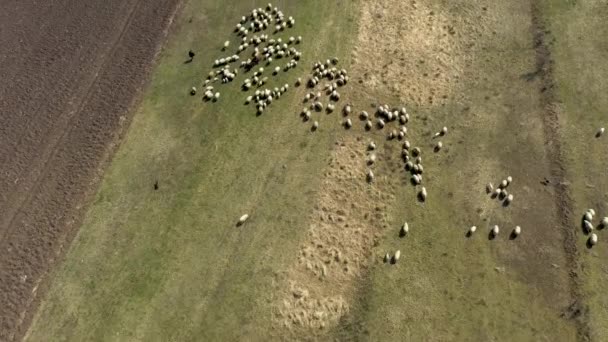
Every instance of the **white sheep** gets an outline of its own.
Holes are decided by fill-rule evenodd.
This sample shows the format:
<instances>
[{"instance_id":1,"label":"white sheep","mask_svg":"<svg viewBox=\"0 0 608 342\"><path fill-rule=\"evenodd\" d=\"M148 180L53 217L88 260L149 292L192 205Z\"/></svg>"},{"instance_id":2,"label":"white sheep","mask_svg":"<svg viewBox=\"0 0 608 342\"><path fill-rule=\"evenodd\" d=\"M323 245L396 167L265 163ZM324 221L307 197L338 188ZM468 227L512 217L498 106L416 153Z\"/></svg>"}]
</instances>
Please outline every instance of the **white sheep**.
<instances>
[{"instance_id":1,"label":"white sheep","mask_svg":"<svg viewBox=\"0 0 608 342\"><path fill-rule=\"evenodd\" d=\"M219 100L220 96L220 93L218 92L217 91L214 95L214 99L217 100Z\"/></svg>"},{"instance_id":2,"label":"white sheep","mask_svg":"<svg viewBox=\"0 0 608 342\"><path fill-rule=\"evenodd\" d=\"M371 183L374 179L374 174L372 170L368 170L366 174L367 178L367 181Z\"/></svg>"},{"instance_id":3,"label":"white sheep","mask_svg":"<svg viewBox=\"0 0 608 342\"><path fill-rule=\"evenodd\" d=\"M587 211L588 212L585 212L583 219L587 221L591 221L593 220L593 216L591 212Z\"/></svg>"},{"instance_id":4,"label":"white sheep","mask_svg":"<svg viewBox=\"0 0 608 342\"><path fill-rule=\"evenodd\" d=\"M361 121L362 120L367 120L369 118L369 114L365 111L362 111L360 114Z\"/></svg>"},{"instance_id":5,"label":"white sheep","mask_svg":"<svg viewBox=\"0 0 608 342\"><path fill-rule=\"evenodd\" d=\"M377 121L377 124L379 128L383 128L385 125L385 124L384 120L379 118Z\"/></svg>"},{"instance_id":6,"label":"white sheep","mask_svg":"<svg viewBox=\"0 0 608 342\"><path fill-rule=\"evenodd\" d=\"M590 221L584 220L583 219L583 224L585 232L589 233L593 231L594 230L594 226L593 225Z\"/></svg>"},{"instance_id":7,"label":"white sheep","mask_svg":"<svg viewBox=\"0 0 608 342\"><path fill-rule=\"evenodd\" d=\"M346 128L350 128L352 127L352 123L351 119L346 119L344 123L344 125Z\"/></svg>"},{"instance_id":8,"label":"white sheep","mask_svg":"<svg viewBox=\"0 0 608 342\"><path fill-rule=\"evenodd\" d=\"M477 228L476 226L471 226L468 231L468 235L470 236L474 234Z\"/></svg>"},{"instance_id":9,"label":"white sheep","mask_svg":"<svg viewBox=\"0 0 608 342\"><path fill-rule=\"evenodd\" d=\"M513 200L513 196L512 194L508 194L508 196L507 196L505 201L505 205L510 205Z\"/></svg>"},{"instance_id":10,"label":"white sheep","mask_svg":"<svg viewBox=\"0 0 608 342\"><path fill-rule=\"evenodd\" d=\"M512 184L513 178L510 176L509 175L506 179L507 181L507 185L510 185L511 182Z\"/></svg>"},{"instance_id":11,"label":"white sheep","mask_svg":"<svg viewBox=\"0 0 608 342\"><path fill-rule=\"evenodd\" d=\"M494 225L494 226L491 231L492 236L495 237L499 234L499 229L498 225Z\"/></svg>"},{"instance_id":12,"label":"white sheep","mask_svg":"<svg viewBox=\"0 0 608 342\"><path fill-rule=\"evenodd\" d=\"M425 187L422 187L422 188L420 192L420 197L421 201L426 201L427 195L427 191Z\"/></svg>"},{"instance_id":13,"label":"white sheep","mask_svg":"<svg viewBox=\"0 0 608 342\"><path fill-rule=\"evenodd\" d=\"M313 124L313 126L312 126L314 130L318 129L319 125L318 121L314 121Z\"/></svg>"},{"instance_id":14,"label":"white sheep","mask_svg":"<svg viewBox=\"0 0 608 342\"><path fill-rule=\"evenodd\" d=\"M441 141L440 141L436 143L435 149L436 151L440 151L442 149L443 145Z\"/></svg>"},{"instance_id":15,"label":"white sheep","mask_svg":"<svg viewBox=\"0 0 608 342\"><path fill-rule=\"evenodd\" d=\"M604 133L605 132L605 128L601 127L603 128L600 128L596 134L597 137L601 137Z\"/></svg>"},{"instance_id":16,"label":"white sheep","mask_svg":"<svg viewBox=\"0 0 608 342\"><path fill-rule=\"evenodd\" d=\"M248 220L249 216L248 214L245 214L241 216L238 221L238 225L242 225L243 224Z\"/></svg>"},{"instance_id":17,"label":"white sheep","mask_svg":"<svg viewBox=\"0 0 608 342\"><path fill-rule=\"evenodd\" d=\"M503 179L500 185L500 187L504 189L505 188L509 185L506 179L504 181Z\"/></svg>"},{"instance_id":18,"label":"white sheep","mask_svg":"<svg viewBox=\"0 0 608 342\"><path fill-rule=\"evenodd\" d=\"M601 227L604 228L608 228L608 217L604 217L600 222Z\"/></svg>"},{"instance_id":19,"label":"white sheep","mask_svg":"<svg viewBox=\"0 0 608 342\"><path fill-rule=\"evenodd\" d=\"M393 263L397 263L399 261L401 253L400 250L397 250L394 255L393 258Z\"/></svg>"},{"instance_id":20,"label":"white sheep","mask_svg":"<svg viewBox=\"0 0 608 342\"><path fill-rule=\"evenodd\" d=\"M346 105L344 108L344 114L347 115L351 114L351 107L350 105Z\"/></svg>"},{"instance_id":21,"label":"white sheep","mask_svg":"<svg viewBox=\"0 0 608 342\"><path fill-rule=\"evenodd\" d=\"M371 120L367 120L365 125L365 129L367 129L367 130L371 129L373 125Z\"/></svg>"},{"instance_id":22,"label":"white sheep","mask_svg":"<svg viewBox=\"0 0 608 342\"><path fill-rule=\"evenodd\" d=\"M415 157L419 156L421 153L421 152L420 148L416 147L415 146L412 150L412 155Z\"/></svg>"},{"instance_id":23,"label":"white sheep","mask_svg":"<svg viewBox=\"0 0 608 342\"><path fill-rule=\"evenodd\" d=\"M230 44L230 41L225 41L224 46L223 44L224 49L228 48Z\"/></svg>"},{"instance_id":24,"label":"white sheep","mask_svg":"<svg viewBox=\"0 0 608 342\"><path fill-rule=\"evenodd\" d=\"M591 213L591 215L593 215L594 217L595 213L594 209L588 209L587 211Z\"/></svg>"},{"instance_id":25,"label":"white sheep","mask_svg":"<svg viewBox=\"0 0 608 342\"><path fill-rule=\"evenodd\" d=\"M372 140L368 145L368 149L370 150L374 150L376 149L376 145Z\"/></svg>"},{"instance_id":26,"label":"white sheep","mask_svg":"<svg viewBox=\"0 0 608 342\"><path fill-rule=\"evenodd\" d=\"M375 163L376 159L376 155L375 153L371 153L368 158L368 164L370 164L370 165Z\"/></svg>"},{"instance_id":27,"label":"white sheep","mask_svg":"<svg viewBox=\"0 0 608 342\"><path fill-rule=\"evenodd\" d=\"M590 237L588 241L589 245L593 246L597 244L598 238L596 234L594 232Z\"/></svg>"},{"instance_id":28,"label":"white sheep","mask_svg":"<svg viewBox=\"0 0 608 342\"><path fill-rule=\"evenodd\" d=\"M521 233L521 228L520 226L516 226L513 231L512 236L513 234L513 238L518 237Z\"/></svg>"},{"instance_id":29,"label":"white sheep","mask_svg":"<svg viewBox=\"0 0 608 342\"><path fill-rule=\"evenodd\" d=\"M390 261L390 257L389 253L386 253L384 257L384 262L386 263Z\"/></svg>"},{"instance_id":30,"label":"white sheep","mask_svg":"<svg viewBox=\"0 0 608 342\"><path fill-rule=\"evenodd\" d=\"M405 149L409 150L411 145L409 141L405 140L407 141L404 141L403 145L403 149Z\"/></svg>"},{"instance_id":31,"label":"white sheep","mask_svg":"<svg viewBox=\"0 0 608 342\"><path fill-rule=\"evenodd\" d=\"M488 183L486 186L486 193L490 194L491 193L493 192L493 185L492 183Z\"/></svg>"},{"instance_id":32,"label":"white sheep","mask_svg":"<svg viewBox=\"0 0 608 342\"><path fill-rule=\"evenodd\" d=\"M400 230L400 236L402 237L408 234L409 232L409 226L407 222L405 222L402 226Z\"/></svg>"}]
</instances>

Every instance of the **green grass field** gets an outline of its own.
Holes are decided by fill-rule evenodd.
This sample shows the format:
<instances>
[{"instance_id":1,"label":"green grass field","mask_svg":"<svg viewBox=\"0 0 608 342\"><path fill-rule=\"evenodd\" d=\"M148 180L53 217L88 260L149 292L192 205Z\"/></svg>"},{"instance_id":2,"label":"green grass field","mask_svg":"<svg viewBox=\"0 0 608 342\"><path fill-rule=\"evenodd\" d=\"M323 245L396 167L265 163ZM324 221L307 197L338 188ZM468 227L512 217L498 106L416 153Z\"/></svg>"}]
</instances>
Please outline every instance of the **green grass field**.
<instances>
[{"instance_id":1,"label":"green grass field","mask_svg":"<svg viewBox=\"0 0 608 342\"><path fill-rule=\"evenodd\" d=\"M451 64L441 70L458 70L458 78L449 80L445 100L408 106L413 116L408 140L425 148L425 180L430 199L420 204L400 167L382 162L375 173L389 180L373 185L394 196L385 214L388 224L349 300L352 308L336 325L321 332L298 330L292 335L273 325L274 290L282 272L290 268L311 223L310 214L318 198L335 141L343 137L364 136L378 141L380 161L393 159L400 149L397 142L383 141L387 131L364 133L358 120L350 132L324 117L319 130L313 134L298 116L304 89L294 87L259 118L252 106L243 106L245 94L237 89L243 78L220 88L223 97L216 103L204 103L188 94L189 87L200 84L230 33L233 46L238 43L231 32L238 19L263 2L239 1L227 5L217 0L188 0L176 22L129 131L114 159L62 266L55 271L51 287L26 337L30 341L95 340L215 341L292 339L393 341L397 340L572 341L589 327L592 339L600 341L608 331L608 298L601 289L608 277L601 259L607 254L601 231L598 247L585 249L585 237L578 231L579 258L583 267L582 298L590 311L580 319L570 318L566 310L573 300L554 189L540 184L555 165L547 151L541 78L534 76L537 66L531 3L491 0L481 5L467 1L428 0L400 5L391 1L283 1L276 3L287 16L295 16L297 26L281 36L303 35L303 58L297 68L277 78L272 87L306 77L314 60L338 56L352 76L342 102L352 102L356 112L370 109L370 103L401 104L402 95L385 82L369 88L362 73L368 64L379 70L406 58L425 59L430 71L436 60L419 46L396 47L392 53L376 52L357 40L360 12L390 23L399 22L395 6L410 6L420 12L421 23L404 21L406 30L388 25L380 39L408 40L408 34L445 17L457 30L448 40ZM607 8L599 2L563 1L540 1L553 60L557 99L561 105L559 138L576 219L588 206L607 217L604 140L592 137L602 122L608 99L604 94L608 69L603 57L608 50L605 40ZM484 193L486 182L497 184L508 175L513 176L514 204L504 209ZM450 127L443 152L431 153L431 134L444 125ZM399 83L420 79L424 67L403 68ZM382 263L383 254L398 249L402 251L402 260L392 267ZM507 238L515 224L523 226L523 235L514 241ZM398 227L408 220L412 234L398 239ZM500 224L501 236L489 241L488 228ZM252 216L243 228L234 225L243 212ZM426 96L442 90L424 88L424 79L416 91ZM198 52L193 63L183 64L189 48ZM464 233L474 224L479 231L468 240ZM358 56L355 61L350 52L357 43ZM158 179L159 190L152 189Z\"/></svg>"}]
</instances>

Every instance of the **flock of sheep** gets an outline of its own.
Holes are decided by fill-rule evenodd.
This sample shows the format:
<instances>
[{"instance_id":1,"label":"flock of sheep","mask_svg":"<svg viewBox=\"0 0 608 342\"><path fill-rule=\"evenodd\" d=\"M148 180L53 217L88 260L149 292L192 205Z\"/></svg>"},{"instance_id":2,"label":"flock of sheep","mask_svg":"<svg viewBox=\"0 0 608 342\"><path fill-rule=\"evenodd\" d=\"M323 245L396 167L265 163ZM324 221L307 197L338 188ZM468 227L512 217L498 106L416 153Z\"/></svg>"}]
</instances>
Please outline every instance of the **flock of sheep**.
<instances>
[{"instance_id":1,"label":"flock of sheep","mask_svg":"<svg viewBox=\"0 0 608 342\"><path fill-rule=\"evenodd\" d=\"M291 17L285 18L281 10L269 3L265 8L256 8L248 15L242 17L235 27L235 33L242 39L234 54L219 58L213 62L213 69L204 81L204 101L215 101L220 100L220 93L212 84L218 82L224 84L232 82L239 73L239 68L247 72L254 70L242 83L241 90L246 91L256 88L252 95L246 96L245 105L255 104L258 115L289 90L289 83L273 88L263 88L269 80L268 74L274 76L297 67L302 55L296 46L302 43L302 37L272 38L264 31L270 28L275 28L273 34L278 34L295 25L295 19ZM410 174L411 183L420 189L416 193L421 202L427 201L428 192L422 184L424 170L421 148L414 146L406 139L410 117L405 107L390 107L386 105L379 105L375 113L375 123L371 115L364 110L358 114L365 130L369 131L375 126L380 130L388 128L387 139L402 141L401 155L404 165L404 170ZM339 90L349 82L348 72L344 69L338 69L339 60L335 57L324 61L318 61L314 63L306 84L309 89L302 102L309 104L299 113L305 123L313 119L313 113L324 111L328 114L334 112L336 104L342 98ZM508 188L513 180L509 175L495 188L491 182L486 185L486 192L493 198L500 200L505 207L510 205L515 198ZM367 170L365 175L368 182L373 183L375 176L373 169L377 160L375 142L370 141L367 146ZM583 216L583 228L586 234L590 234L588 243L591 247L598 242L592 221L595 212L590 208ZM347 130L353 126L353 121L350 117L353 112L352 105L347 103L342 108L343 119L342 124ZM401 251L397 250L392 257L387 253L384 257L385 262L395 263L400 259ZM448 128L444 127L433 135L433 139L440 139L448 134ZM499 225L493 225L489 234L491 239L498 237L500 230ZM405 237L410 231L406 221L401 227L399 233L400 237ZM511 234L512 240L521 234L521 227L516 225ZM241 56L250 46L254 48L249 58L241 60ZM434 153L443 149L443 142L439 140L433 146ZM470 238L477 230L477 226L471 226L465 234ZM239 218L237 225L243 225L250 216L246 214ZM608 227L608 217L604 217L597 228ZM319 127L319 120L313 120L310 131L316 131ZM284 58L289 60L282 66L271 67L273 62L277 63ZM223 44L222 51L226 51L230 46L230 40ZM198 88L192 86L190 95L196 95ZM596 133L597 138L604 134L604 127ZM303 80L298 77L294 86L300 86ZM231 68L231 64L240 61L239 67ZM314 90L325 80L322 90ZM395 124L396 128L388 129L391 123ZM191 59L195 53L190 52ZM328 97L324 102L323 96Z\"/></svg>"}]
</instances>

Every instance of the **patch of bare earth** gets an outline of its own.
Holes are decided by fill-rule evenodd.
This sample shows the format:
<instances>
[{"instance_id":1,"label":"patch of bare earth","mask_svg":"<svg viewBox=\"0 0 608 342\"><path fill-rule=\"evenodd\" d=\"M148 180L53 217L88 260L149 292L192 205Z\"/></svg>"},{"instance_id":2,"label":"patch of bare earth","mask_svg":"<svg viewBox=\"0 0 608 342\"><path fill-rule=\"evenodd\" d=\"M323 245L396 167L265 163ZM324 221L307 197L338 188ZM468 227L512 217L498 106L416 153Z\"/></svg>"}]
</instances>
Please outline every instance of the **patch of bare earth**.
<instances>
[{"instance_id":1,"label":"patch of bare earth","mask_svg":"<svg viewBox=\"0 0 608 342\"><path fill-rule=\"evenodd\" d=\"M358 279L368 267L372 250L386 224L384 214L386 207L396 197L392 194L383 193L380 189L387 185L388 177L379 176L371 185L366 182L366 151L367 141L359 137L347 136L337 143L322 183L321 189L311 214L310 224L307 237L298 250L296 263L288 271L283 282L280 286L280 293L275 303L274 323L279 326L298 336L310 336L310 332L326 330L336 325L341 317L348 312Z\"/></svg>"},{"instance_id":2,"label":"patch of bare earth","mask_svg":"<svg viewBox=\"0 0 608 342\"><path fill-rule=\"evenodd\" d=\"M416 106L445 104L449 98L460 96L454 92L454 85L458 83L463 75L463 71L473 58L467 53L469 45L474 42L474 38L484 30L484 17L474 23L465 16L449 15L428 6L422 1L402 1L378 0L362 2L358 43L354 51L353 75L361 81L362 88L371 89L383 88L383 92L398 98L403 103Z\"/></svg>"}]
</instances>

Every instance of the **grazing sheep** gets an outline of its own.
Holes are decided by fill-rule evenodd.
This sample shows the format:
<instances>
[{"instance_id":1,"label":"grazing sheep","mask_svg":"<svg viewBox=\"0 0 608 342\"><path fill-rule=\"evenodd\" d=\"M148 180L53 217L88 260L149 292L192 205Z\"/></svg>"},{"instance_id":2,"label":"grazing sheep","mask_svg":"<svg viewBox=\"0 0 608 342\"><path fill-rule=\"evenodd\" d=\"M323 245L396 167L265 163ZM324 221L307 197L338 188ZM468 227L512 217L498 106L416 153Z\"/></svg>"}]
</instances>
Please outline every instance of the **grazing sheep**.
<instances>
[{"instance_id":1,"label":"grazing sheep","mask_svg":"<svg viewBox=\"0 0 608 342\"><path fill-rule=\"evenodd\" d=\"M437 152L441 150L443 146L442 142L440 141L436 144L435 149L436 153Z\"/></svg>"},{"instance_id":2,"label":"grazing sheep","mask_svg":"<svg viewBox=\"0 0 608 342\"><path fill-rule=\"evenodd\" d=\"M371 183L374 179L374 174L372 170L368 170L366 174L367 180L367 181Z\"/></svg>"},{"instance_id":3,"label":"grazing sheep","mask_svg":"<svg viewBox=\"0 0 608 342\"><path fill-rule=\"evenodd\" d=\"M446 135L448 131L448 128L444 126L441 131L442 132L440 132L442 136Z\"/></svg>"},{"instance_id":4,"label":"grazing sheep","mask_svg":"<svg viewBox=\"0 0 608 342\"><path fill-rule=\"evenodd\" d=\"M351 119L346 119L344 123L344 125L347 129L352 127L352 123Z\"/></svg>"},{"instance_id":5,"label":"grazing sheep","mask_svg":"<svg viewBox=\"0 0 608 342\"><path fill-rule=\"evenodd\" d=\"M360 114L360 119L363 120L367 120L369 118L369 114L365 111L362 111Z\"/></svg>"},{"instance_id":6,"label":"grazing sheep","mask_svg":"<svg viewBox=\"0 0 608 342\"><path fill-rule=\"evenodd\" d=\"M403 149L405 149L409 150L411 145L410 146L410 142L406 140L406 142L405 140L402 146L403 146Z\"/></svg>"},{"instance_id":7,"label":"grazing sheep","mask_svg":"<svg viewBox=\"0 0 608 342\"><path fill-rule=\"evenodd\" d=\"M420 192L420 200L424 202L425 201L426 201L427 196L427 192L425 187L422 187L421 191Z\"/></svg>"},{"instance_id":8,"label":"grazing sheep","mask_svg":"<svg viewBox=\"0 0 608 342\"><path fill-rule=\"evenodd\" d=\"M477 228L476 226L473 226L469 228L467 235L470 236L474 234Z\"/></svg>"},{"instance_id":9,"label":"grazing sheep","mask_svg":"<svg viewBox=\"0 0 608 342\"><path fill-rule=\"evenodd\" d=\"M393 258L393 263L397 263L399 261L401 253L400 250L397 250L394 255Z\"/></svg>"},{"instance_id":10,"label":"grazing sheep","mask_svg":"<svg viewBox=\"0 0 608 342\"><path fill-rule=\"evenodd\" d=\"M253 97L254 96L248 96L246 99L246 104L248 104L252 101Z\"/></svg>"},{"instance_id":11,"label":"grazing sheep","mask_svg":"<svg viewBox=\"0 0 608 342\"><path fill-rule=\"evenodd\" d=\"M228 48L230 44L230 41L225 41L224 45L223 46L224 49Z\"/></svg>"},{"instance_id":12,"label":"grazing sheep","mask_svg":"<svg viewBox=\"0 0 608 342\"><path fill-rule=\"evenodd\" d=\"M591 213L591 215L593 215L594 217L595 213L594 209L588 209L587 211Z\"/></svg>"},{"instance_id":13,"label":"grazing sheep","mask_svg":"<svg viewBox=\"0 0 608 342\"><path fill-rule=\"evenodd\" d=\"M333 104L329 103L327 106L327 112L330 113L334 111L335 107Z\"/></svg>"},{"instance_id":14,"label":"grazing sheep","mask_svg":"<svg viewBox=\"0 0 608 342\"><path fill-rule=\"evenodd\" d=\"M314 121L313 124L313 126L312 126L314 130L318 129L319 125L318 121Z\"/></svg>"},{"instance_id":15,"label":"grazing sheep","mask_svg":"<svg viewBox=\"0 0 608 342\"><path fill-rule=\"evenodd\" d=\"M343 111L345 115L347 115L351 114L351 106L349 105L347 105L345 106Z\"/></svg>"},{"instance_id":16,"label":"grazing sheep","mask_svg":"<svg viewBox=\"0 0 608 342\"><path fill-rule=\"evenodd\" d=\"M365 129L368 130L370 130L372 128L373 124L371 120L367 120L365 125Z\"/></svg>"},{"instance_id":17,"label":"grazing sheep","mask_svg":"<svg viewBox=\"0 0 608 342\"><path fill-rule=\"evenodd\" d=\"M507 180L507 185L511 185L510 184L513 180L511 176L508 176L506 180Z\"/></svg>"},{"instance_id":18,"label":"grazing sheep","mask_svg":"<svg viewBox=\"0 0 608 342\"><path fill-rule=\"evenodd\" d=\"M492 183L488 183L486 186L486 193L490 194L491 192L492 194L493 189L493 185Z\"/></svg>"},{"instance_id":19,"label":"grazing sheep","mask_svg":"<svg viewBox=\"0 0 608 342\"><path fill-rule=\"evenodd\" d=\"M399 131L398 134L398 139L401 140L403 139L405 135L403 131Z\"/></svg>"},{"instance_id":20,"label":"grazing sheep","mask_svg":"<svg viewBox=\"0 0 608 342\"><path fill-rule=\"evenodd\" d=\"M584 215L583 219L587 221L590 221L591 222L593 218L593 214L592 216L591 212L587 211Z\"/></svg>"},{"instance_id":21,"label":"grazing sheep","mask_svg":"<svg viewBox=\"0 0 608 342\"><path fill-rule=\"evenodd\" d=\"M376 145L372 140L368 145L368 149L370 150L374 150L376 149Z\"/></svg>"},{"instance_id":22,"label":"grazing sheep","mask_svg":"<svg viewBox=\"0 0 608 342\"><path fill-rule=\"evenodd\" d=\"M322 103L317 101L317 102L314 103L314 107L316 111L321 111L323 109L323 105Z\"/></svg>"},{"instance_id":23,"label":"grazing sheep","mask_svg":"<svg viewBox=\"0 0 608 342\"><path fill-rule=\"evenodd\" d=\"M603 228L607 228L608 226L608 217L604 217L600 222L600 226Z\"/></svg>"},{"instance_id":24,"label":"grazing sheep","mask_svg":"<svg viewBox=\"0 0 608 342\"><path fill-rule=\"evenodd\" d=\"M384 128L385 124L384 120L382 119L378 119L377 122L377 124L380 129Z\"/></svg>"},{"instance_id":25,"label":"grazing sheep","mask_svg":"<svg viewBox=\"0 0 608 342\"><path fill-rule=\"evenodd\" d=\"M400 115L399 118L400 125L401 123L402 125L407 123L406 117L404 115Z\"/></svg>"},{"instance_id":26,"label":"grazing sheep","mask_svg":"<svg viewBox=\"0 0 608 342\"><path fill-rule=\"evenodd\" d=\"M239 226L243 224L248 220L249 216L248 214L245 214L243 215L239 218L238 223Z\"/></svg>"},{"instance_id":27,"label":"grazing sheep","mask_svg":"<svg viewBox=\"0 0 608 342\"><path fill-rule=\"evenodd\" d=\"M390 261L390 257L389 253L386 253L383 260L384 260L385 263L388 263Z\"/></svg>"},{"instance_id":28,"label":"grazing sheep","mask_svg":"<svg viewBox=\"0 0 608 342\"><path fill-rule=\"evenodd\" d=\"M588 233L592 232L594 229L593 225L590 221L584 220L583 219L583 224L585 232Z\"/></svg>"},{"instance_id":29,"label":"grazing sheep","mask_svg":"<svg viewBox=\"0 0 608 342\"><path fill-rule=\"evenodd\" d=\"M512 194L508 194L504 203L506 205L510 205L513 200L513 196Z\"/></svg>"},{"instance_id":30,"label":"grazing sheep","mask_svg":"<svg viewBox=\"0 0 608 342\"><path fill-rule=\"evenodd\" d=\"M513 238L514 238L518 237L521 233L521 228L520 226L516 226L513 231L512 234Z\"/></svg>"},{"instance_id":31,"label":"grazing sheep","mask_svg":"<svg viewBox=\"0 0 608 342\"><path fill-rule=\"evenodd\" d=\"M191 89L190 93L192 96L196 95L197 89L197 88L193 86Z\"/></svg>"},{"instance_id":32,"label":"grazing sheep","mask_svg":"<svg viewBox=\"0 0 608 342\"><path fill-rule=\"evenodd\" d=\"M413 166L414 166L412 162L410 161L406 162L406 163L404 167L406 171L408 171L412 170Z\"/></svg>"},{"instance_id":33,"label":"grazing sheep","mask_svg":"<svg viewBox=\"0 0 608 342\"><path fill-rule=\"evenodd\" d=\"M597 244L598 238L596 234L594 233L592 234L591 235L588 241L588 242L590 246L593 246Z\"/></svg>"},{"instance_id":34,"label":"grazing sheep","mask_svg":"<svg viewBox=\"0 0 608 342\"><path fill-rule=\"evenodd\" d=\"M376 154L373 153L369 155L368 160L368 164L370 164L370 165L375 163L376 159Z\"/></svg>"},{"instance_id":35,"label":"grazing sheep","mask_svg":"<svg viewBox=\"0 0 608 342\"><path fill-rule=\"evenodd\" d=\"M508 195L508 193L506 189L502 189L501 194L500 192L499 199L501 200L507 197Z\"/></svg>"},{"instance_id":36,"label":"grazing sheep","mask_svg":"<svg viewBox=\"0 0 608 342\"><path fill-rule=\"evenodd\" d=\"M507 187L509 185L506 179L504 181L503 179L500 185L501 188L503 189Z\"/></svg>"},{"instance_id":37,"label":"grazing sheep","mask_svg":"<svg viewBox=\"0 0 608 342\"><path fill-rule=\"evenodd\" d=\"M420 148L416 147L415 146L412 150L412 155L415 157L419 156L421 153L421 152Z\"/></svg>"},{"instance_id":38,"label":"grazing sheep","mask_svg":"<svg viewBox=\"0 0 608 342\"><path fill-rule=\"evenodd\" d=\"M218 92L217 91L214 95L214 100L217 100L215 101L219 100L220 97L220 93Z\"/></svg>"},{"instance_id":39,"label":"grazing sheep","mask_svg":"<svg viewBox=\"0 0 608 342\"><path fill-rule=\"evenodd\" d=\"M409 227L407 222L405 222L402 226L399 233L401 237L404 237L409 231Z\"/></svg>"},{"instance_id":40,"label":"grazing sheep","mask_svg":"<svg viewBox=\"0 0 608 342\"><path fill-rule=\"evenodd\" d=\"M491 233L492 237L496 237L499 233L499 229L498 225L494 225L494 226L491 231Z\"/></svg>"},{"instance_id":41,"label":"grazing sheep","mask_svg":"<svg viewBox=\"0 0 608 342\"><path fill-rule=\"evenodd\" d=\"M604 134L605 130L605 128L601 127L603 128L600 128L596 134L596 137L600 137Z\"/></svg>"}]
</instances>

